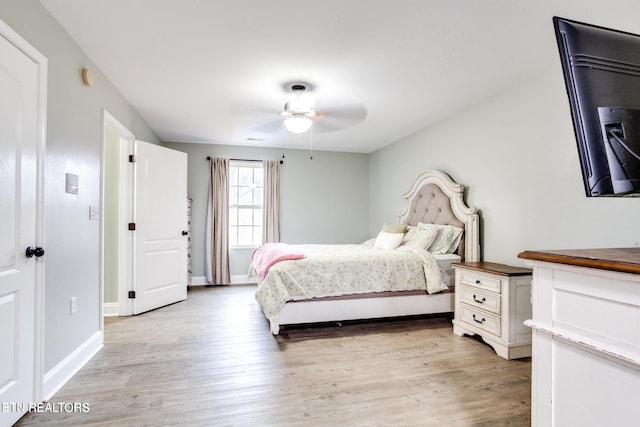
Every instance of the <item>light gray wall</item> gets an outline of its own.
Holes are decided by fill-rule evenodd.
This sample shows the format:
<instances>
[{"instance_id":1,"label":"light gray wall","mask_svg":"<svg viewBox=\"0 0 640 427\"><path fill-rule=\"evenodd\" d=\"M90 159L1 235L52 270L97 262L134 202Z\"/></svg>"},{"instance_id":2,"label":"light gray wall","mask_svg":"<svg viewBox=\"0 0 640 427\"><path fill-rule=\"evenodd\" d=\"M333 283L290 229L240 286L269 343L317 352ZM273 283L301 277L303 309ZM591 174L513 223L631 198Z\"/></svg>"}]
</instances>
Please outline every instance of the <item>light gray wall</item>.
<instances>
[{"instance_id":1,"label":"light gray wall","mask_svg":"<svg viewBox=\"0 0 640 427\"><path fill-rule=\"evenodd\" d=\"M467 202L481 210L481 235L484 260L522 265L517 256L522 250L638 246L640 239L638 217L640 198L585 198L570 112L559 61L553 68L527 83L492 98L448 119L373 153L370 158L370 232L375 231L382 222L393 220L403 207L401 194L407 190L415 177L426 169L438 169L447 172L454 180L467 186Z\"/></svg>"},{"instance_id":2,"label":"light gray wall","mask_svg":"<svg viewBox=\"0 0 640 427\"><path fill-rule=\"evenodd\" d=\"M278 160L285 156L281 171L281 241L289 243L350 243L364 241L368 236L368 155L361 154L315 151L311 161L307 150L290 150L202 144L174 143L162 143L168 147L188 153L188 196L193 199L192 234L192 271L194 276L204 276L204 241L206 208L209 174L209 165L206 156L245 159ZM230 267L232 275L243 275L247 273L250 250L242 249L230 251Z\"/></svg>"},{"instance_id":3,"label":"light gray wall","mask_svg":"<svg viewBox=\"0 0 640 427\"><path fill-rule=\"evenodd\" d=\"M99 306L99 221L89 221L89 206L100 206L101 139L102 135L102 108L106 109L140 138L157 143L158 138L135 111L122 97L68 35L47 12L37 0L3 0L0 5L0 18L48 58L48 118L45 190L46 206L45 353L45 372L49 371L100 329ZM65 172L79 175L79 195L65 194ZM95 84L89 88L82 85L80 72L83 66L93 69ZM69 302L72 297L77 297L77 314L70 315Z\"/></svg>"},{"instance_id":4,"label":"light gray wall","mask_svg":"<svg viewBox=\"0 0 640 427\"><path fill-rule=\"evenodd\" d=\"M120 263L119 225L120 201L119 182L121 161L119 161L121 152L119 135L113 129L105 128L104 160L104 205L101 212L104 222L104 246L103 250L104 270L103 286L104 290L104 304L118 303L118 286Z\"/></svg>"}]
</instances>

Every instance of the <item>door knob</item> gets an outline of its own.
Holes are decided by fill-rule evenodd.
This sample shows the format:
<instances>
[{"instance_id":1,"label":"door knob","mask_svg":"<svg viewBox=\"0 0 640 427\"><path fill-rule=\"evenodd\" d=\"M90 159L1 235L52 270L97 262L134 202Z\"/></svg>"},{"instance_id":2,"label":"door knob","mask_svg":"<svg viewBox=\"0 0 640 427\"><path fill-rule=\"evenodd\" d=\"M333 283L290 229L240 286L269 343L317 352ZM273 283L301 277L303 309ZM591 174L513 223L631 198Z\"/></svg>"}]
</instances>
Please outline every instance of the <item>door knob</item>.
<instances>
[{"instance_id":1,"label":"door knob","mask_svg":"<svg viewBox=\"0 0 640 427\"><path fill-rule=\"evenodd\" d=\"M189 235L188 234L188 232L186 231L182 231L182 235L185 236Z\"/></svg>"},{"instance_id":2,"label":"door knob","mask_svg":"<svg viewBox=\"0 0 640 427\"><path fill-rule=\"evenodd\" d=\"M32 256L38 257L42 257L45 253L44 249L41 247L32 248L30 245L26 250L26 257L29 258L34 257Z\"/></svg>"}]
</instances>

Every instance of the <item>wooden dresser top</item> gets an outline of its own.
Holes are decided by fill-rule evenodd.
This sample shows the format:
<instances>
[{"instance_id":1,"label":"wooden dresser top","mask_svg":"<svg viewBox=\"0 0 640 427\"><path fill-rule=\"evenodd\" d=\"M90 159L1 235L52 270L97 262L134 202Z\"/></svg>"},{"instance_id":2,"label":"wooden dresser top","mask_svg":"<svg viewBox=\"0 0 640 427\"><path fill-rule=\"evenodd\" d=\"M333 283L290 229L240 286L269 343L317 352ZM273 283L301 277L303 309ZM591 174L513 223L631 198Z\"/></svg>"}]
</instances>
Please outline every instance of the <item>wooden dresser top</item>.
<instances>
[{"instance_id":1,"label":"wooden dresser top","mask_svg":"<svg viewBox=\"0 0 640 427\"><path fill-rule=\"evenodd\" d=\"M518 255L519 258L585 267L629 273L640 274L640 247L632 248L610 248L588 249L551 250L529 251L524 251Z\"/></svg>"},{"instance_id":2,"label":"wooden dresser top","mask_svg":"<svg viewBox=\"0 0 640 427\"><path fill-rule=\"evenodd\" d=\"M457 267L464 268L476 271L494 274L502 276L517 276L532 275L532 269L521 267L517 267L489 262L460 262L458 263L451 263L451 266L455 268Z\"/></svg>"}]
</instances>

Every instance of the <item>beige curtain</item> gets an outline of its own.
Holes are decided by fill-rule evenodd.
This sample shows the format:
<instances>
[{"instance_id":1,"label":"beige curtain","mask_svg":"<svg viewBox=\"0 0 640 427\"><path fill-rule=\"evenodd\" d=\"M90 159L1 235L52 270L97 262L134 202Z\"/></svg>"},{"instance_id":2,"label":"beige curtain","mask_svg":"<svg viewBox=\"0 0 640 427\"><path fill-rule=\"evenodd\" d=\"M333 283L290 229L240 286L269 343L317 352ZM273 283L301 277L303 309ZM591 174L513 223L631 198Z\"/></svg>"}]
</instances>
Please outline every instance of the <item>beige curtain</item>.
<instances>
[{"instance_id":1,"label":"beige curtain","mask_svg":"<svg viewBox=\"0 0 640 427\"><path fill-rule=\"evenodd\" d=\"M263 243L280 242L280 180L279 176L280 170L280 161L263 161L264 179L264 198L263 221L263 234L262 239Z\"/></svg>"},{"instance_id":2,"label":"beige curtain","mask_svg":"<svg viewBox=\"0 0 640 427\"><path fill-rule=\"evenodd\" d=\"M210 162L211 173L210 177L207 216L206 243L206 282L213 284L230 284L229 256L229 238L228 234L229 224L229 185L228 181L229 169L229 159L221 158L212 158Z\"/></svg>"}]
</instances>

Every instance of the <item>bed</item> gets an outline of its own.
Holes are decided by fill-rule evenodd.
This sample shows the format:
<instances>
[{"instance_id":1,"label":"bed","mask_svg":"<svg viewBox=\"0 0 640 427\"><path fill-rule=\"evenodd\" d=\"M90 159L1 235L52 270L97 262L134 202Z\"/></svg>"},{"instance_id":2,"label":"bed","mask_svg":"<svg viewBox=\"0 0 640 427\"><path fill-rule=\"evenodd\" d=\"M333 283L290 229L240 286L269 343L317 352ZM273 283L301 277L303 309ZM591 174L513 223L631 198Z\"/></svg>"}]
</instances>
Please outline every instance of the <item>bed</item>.
<instances>
[{"instance_id":1,"label":"bed","mask_svg":"<svg viewBox=\"0 0 640 427\"><path fill-rule=\"evenodd\" d=\"M278 336L281 326L406 316L454 312L453 275L450 264L456 261L480 261L479 228L479 217L476 209L466 205L463 199L464 185L455 183L447 174L431 169L419 175L405 195L405 208L398 218L398 226L408 226L401 245L393 250L379 250L382 237L398 237L383 232L393 225L385 225L374 241L351 245L294 245L267 269L259 270L255 252L249 272L258 282L256 298L270 323L271 332ZM433 237L442 235L427 230L463 229L453 248L436 254L409 244L407 236ZM373 272L377 279L367 279L368 272Z\"/></svg>"}]
</instances>

